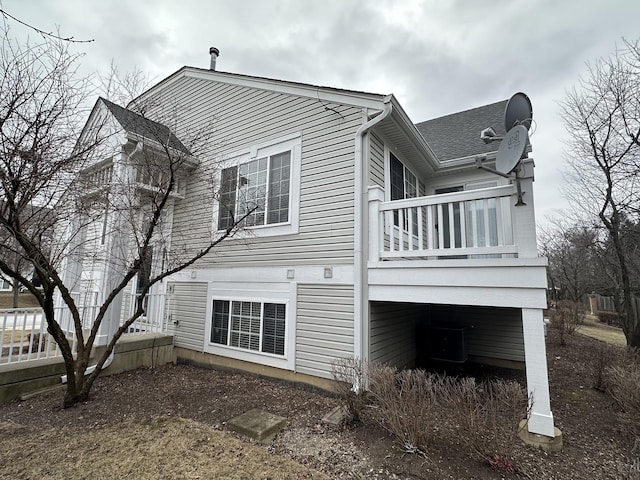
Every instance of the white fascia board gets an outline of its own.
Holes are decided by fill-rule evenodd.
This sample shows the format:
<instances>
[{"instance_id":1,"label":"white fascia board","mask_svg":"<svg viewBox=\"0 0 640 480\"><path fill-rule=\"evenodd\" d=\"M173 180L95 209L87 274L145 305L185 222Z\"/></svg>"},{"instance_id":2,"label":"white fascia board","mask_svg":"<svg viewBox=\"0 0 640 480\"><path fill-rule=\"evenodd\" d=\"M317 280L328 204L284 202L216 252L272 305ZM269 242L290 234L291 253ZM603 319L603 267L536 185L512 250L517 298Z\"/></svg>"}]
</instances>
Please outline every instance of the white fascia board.
<instances>
[{"instance_id":1,"label":"white fascia board","mask_svg":"<svg viewBox=\"0 0 640 480\"><path fill-rule=\"evenodd\" d=\"M379 111L383 110L383 103L386 95L366 93L294 82L215 71L185 66L142 94L141 97L155 93L184 77L215 81L222 83L259 89L279 93L289 94L334 103L374 109Z\"/></svg>"},{"instance_id":2,"label":"white fascia board","mask_svg":"<svg viewBox=\"0 0 640 480\"><path fill-rule=\"evenodd\" d=\"M392 102L393 108L392 113L392 117L403 131L413 142L418 150L423 153L433 171L440 168L441 164L436 155L420 133L415 125L404 110L396 98L392 94Z\"/></svg>"}]
</instances>

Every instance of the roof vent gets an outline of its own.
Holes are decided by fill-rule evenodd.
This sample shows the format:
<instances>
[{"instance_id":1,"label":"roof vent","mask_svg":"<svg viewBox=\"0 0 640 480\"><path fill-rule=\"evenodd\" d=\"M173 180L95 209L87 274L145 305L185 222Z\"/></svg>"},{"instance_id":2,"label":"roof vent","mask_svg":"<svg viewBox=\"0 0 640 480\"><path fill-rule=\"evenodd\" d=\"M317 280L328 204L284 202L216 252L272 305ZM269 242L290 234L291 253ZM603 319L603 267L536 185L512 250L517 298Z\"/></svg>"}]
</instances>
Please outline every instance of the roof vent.
<instances>
[{"instance_id":1,"label":"roof vent","mask_svg":"<svg viewBox=\"0 0 640 480\"><path fill-rule=\"evenodd\" d=\"M216 69L216 61L219 54L220 53L218 48L214 47L210 47L209 52L211 58L210 61L210 70L215 71Z\"/></svg>"}]
</instances>

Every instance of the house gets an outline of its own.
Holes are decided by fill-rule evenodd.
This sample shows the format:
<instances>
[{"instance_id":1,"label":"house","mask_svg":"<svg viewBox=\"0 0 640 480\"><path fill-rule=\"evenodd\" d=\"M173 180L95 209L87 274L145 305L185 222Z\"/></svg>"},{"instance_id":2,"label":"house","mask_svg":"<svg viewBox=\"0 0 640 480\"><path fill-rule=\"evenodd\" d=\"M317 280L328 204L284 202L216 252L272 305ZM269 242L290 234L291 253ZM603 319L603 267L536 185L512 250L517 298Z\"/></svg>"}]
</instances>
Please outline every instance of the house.
<instances>
[{"instance_id":1,"label":"house","mask_svg":"<svg viewBox=\"0 0 640 480\"><path fill-rule=\"evenodd\" d=\"M430 357L456 361L468 360L526 369L528 389L534 401L528 431L553 437L542 314L546 304L546 259L537 256L533 190L534 162L525 157L519 177L525 205L516 206L516 182L477 168L476 157L483 154L489 166L495 159L498 143L483 144L478 134L489 125L502 135L505 101L415 124L393 95L381 95L189 67L184 67L145 92L135 103L147 105L144 118L125 108L100 99L86 128L107 117L121 133L112 137L118 153L95 163L84 173L98 185L142 151L155 148L149 131L168 139L172 149L186 158L179 171L179 185L146 266L127 289L131 299L152 270L178 249L195 253L238 217L245 216L244 228L189 268L154 286L148 308L165 321L167 330L173 334L177 359L200 364L215 364L318 385L330 379L333 359L352 356L402 367L416 365ZM68 267L82 291L99 296L109 282L110 254L128 240L93 232L99 254ZM206 124L210 140L197 155L183 139ZM136 173L137 185L149 195L153 194L153 171ZM160 118L169 110L176 113L170 124ZM123 299L122 310L131 309L131 300ZM142 200L135 211L144 217Z\"/></svg>"}]
</instances>

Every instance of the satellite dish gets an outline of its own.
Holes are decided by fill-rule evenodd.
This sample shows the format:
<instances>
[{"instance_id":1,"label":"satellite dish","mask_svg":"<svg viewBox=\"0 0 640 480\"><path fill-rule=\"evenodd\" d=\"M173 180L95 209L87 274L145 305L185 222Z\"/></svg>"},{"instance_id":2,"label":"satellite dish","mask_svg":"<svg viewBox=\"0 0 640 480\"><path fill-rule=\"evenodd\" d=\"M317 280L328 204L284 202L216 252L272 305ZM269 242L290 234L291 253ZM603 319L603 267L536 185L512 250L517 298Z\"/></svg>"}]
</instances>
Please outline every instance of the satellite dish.
<instances>
[{"instance_id":1,"label":"satellite dish","mask_svg":"<svg viewBox=\"0 0 640 480\"><path fill-rule=\"evenodd\" d=\"M501 141L496 157L495 168L497 172L507 175L515 169L519 162L524 152L527 141L527 128L523 125L516 125L508 131Z\"/></svg>"},{"instance_id":2,"label":"satellite dish","mask_svg":"<svg viewBox=\"0 0 640 480\"><path fill-rule=\"evenodd\" d=\"M523 125L527 131L530 129L532 121L532 105L530 100L527 95L519 91L510 98L505 109L504 117L505 125L505 131L509 132L515 125Z\"/></svg>"}]
</instances>

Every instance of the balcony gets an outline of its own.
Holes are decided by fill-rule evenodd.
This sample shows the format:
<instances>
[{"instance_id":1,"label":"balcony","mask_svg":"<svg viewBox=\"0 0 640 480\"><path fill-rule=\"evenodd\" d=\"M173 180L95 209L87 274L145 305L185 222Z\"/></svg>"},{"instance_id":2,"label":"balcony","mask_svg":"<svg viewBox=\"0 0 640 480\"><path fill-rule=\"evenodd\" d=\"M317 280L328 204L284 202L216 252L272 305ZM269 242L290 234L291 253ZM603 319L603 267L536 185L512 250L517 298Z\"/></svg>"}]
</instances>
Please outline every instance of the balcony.
<instances>
[{"instance_id":1,"label":"balcony","mask_svg":"<svg viewBox=\"0 0 640 480\"><path fill-rule=\"evenodd\" d=\"M532 190L532 178L524 178L522 184L524 205L516 206L517 194L515 185L443 194L393 201L384 201L384 191L380 186L369 187L369 247L368 270L370 300L430 303L461 305L480 305L531 308L546 308L546 259L538 257L537 250Z\"/></svg>"}]
</instances>

